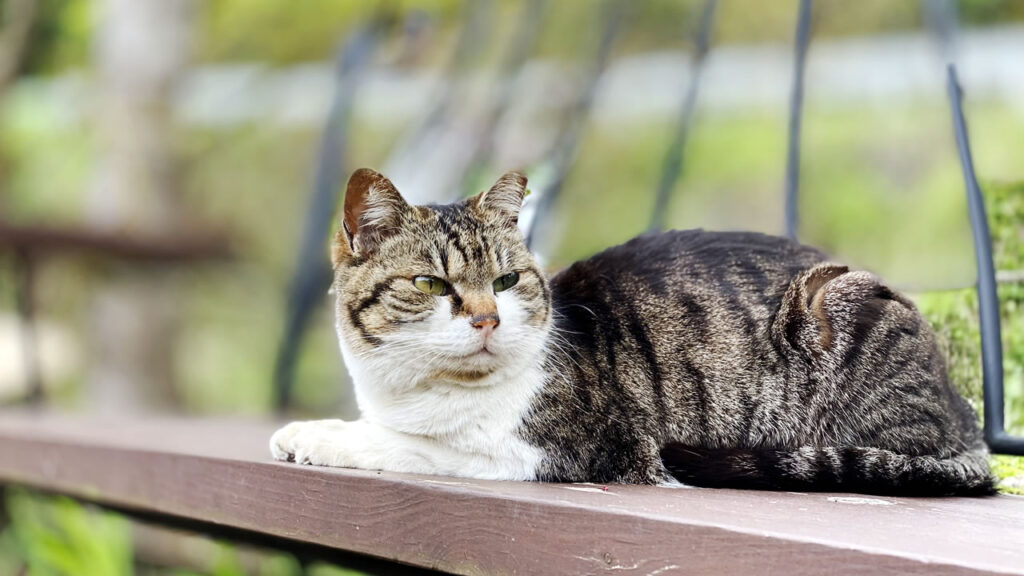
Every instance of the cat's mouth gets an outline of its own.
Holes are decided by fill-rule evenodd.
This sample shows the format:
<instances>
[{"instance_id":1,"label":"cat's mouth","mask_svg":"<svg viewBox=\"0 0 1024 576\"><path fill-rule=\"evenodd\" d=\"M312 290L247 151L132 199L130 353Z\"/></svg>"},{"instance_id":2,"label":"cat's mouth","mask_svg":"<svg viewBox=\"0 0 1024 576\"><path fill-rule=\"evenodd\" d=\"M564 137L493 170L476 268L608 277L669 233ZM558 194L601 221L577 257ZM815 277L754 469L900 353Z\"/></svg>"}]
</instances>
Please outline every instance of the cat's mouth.
<instances>
[{"instance_id":1,"label":"cat's mouth","mask_svg":"<svg viewBox=\"0 0 1024 576\"><path fill-rule=\"evenodd\" d=\"M484 345L478 350L474 352L461 356L457 357L457 359L477 359L490 358L495 356L495 353L488 349L486 345Z\"/></svg>"}]
</instances>

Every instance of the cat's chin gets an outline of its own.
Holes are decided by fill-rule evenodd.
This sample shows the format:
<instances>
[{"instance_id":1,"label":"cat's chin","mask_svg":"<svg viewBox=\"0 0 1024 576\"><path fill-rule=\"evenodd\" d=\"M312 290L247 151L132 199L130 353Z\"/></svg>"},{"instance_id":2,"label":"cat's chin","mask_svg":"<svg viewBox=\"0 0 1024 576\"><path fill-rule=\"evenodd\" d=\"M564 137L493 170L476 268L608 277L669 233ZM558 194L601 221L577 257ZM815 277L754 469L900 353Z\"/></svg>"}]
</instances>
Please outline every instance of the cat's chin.
<instances>
[{"instance_id":1,"label":"cat's chin","mask_svg":"<svg viewBox=\"0 0 1024 576\"><path fill-rule=\"evenodd\" d=\"M456 363L439 367L433 370L426 376L425 381L465 387L487 387L509 380L509 363L501 359L497 354L482 351L463 358Z\"/></svg>"},{"instance_id":2,"label":"cat's chin","mask_svg":"<svg viewBox=\"0 0 1024 576\"><path fill-rule=\"evenodd\" d=\"M428 376L428 381L452 384L469 387L487 386L493 383L492 377L498 370L478 370L465 368L463 369L439 370L435 371Z\"/></svg>"}]
</instances>

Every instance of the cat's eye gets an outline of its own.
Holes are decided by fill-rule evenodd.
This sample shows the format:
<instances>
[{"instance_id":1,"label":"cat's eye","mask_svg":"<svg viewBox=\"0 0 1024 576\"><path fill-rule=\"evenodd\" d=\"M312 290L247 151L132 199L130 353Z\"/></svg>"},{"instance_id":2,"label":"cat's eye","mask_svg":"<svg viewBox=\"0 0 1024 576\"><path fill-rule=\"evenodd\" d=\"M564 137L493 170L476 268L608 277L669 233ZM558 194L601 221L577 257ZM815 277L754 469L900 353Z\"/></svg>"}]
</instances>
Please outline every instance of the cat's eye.
<instances>
[{"instance_id":1,"label":"cat's eye","mask_svg":"<svg viewBox=\"0 0 1024 576\"><path fill-rule=\"evenodd\" d=\"M414 278L413 283L416 288L425 293L436 296L443 296L449 293L449 287L446 282L438 278L430 276L418 276Z\"/></svg>"},{"instance_id":2,"label":"cat's eye","mask_svg":"<svg viewBox=\"0 0 1024 576\"><path fill-rule=\"evenodd\" d=\"M495 293L501 292L510 288L517 284L519 280L519 274L516 272L512 272L502 276L495 280L492 285Z\"/></svg>"}]
</instances>

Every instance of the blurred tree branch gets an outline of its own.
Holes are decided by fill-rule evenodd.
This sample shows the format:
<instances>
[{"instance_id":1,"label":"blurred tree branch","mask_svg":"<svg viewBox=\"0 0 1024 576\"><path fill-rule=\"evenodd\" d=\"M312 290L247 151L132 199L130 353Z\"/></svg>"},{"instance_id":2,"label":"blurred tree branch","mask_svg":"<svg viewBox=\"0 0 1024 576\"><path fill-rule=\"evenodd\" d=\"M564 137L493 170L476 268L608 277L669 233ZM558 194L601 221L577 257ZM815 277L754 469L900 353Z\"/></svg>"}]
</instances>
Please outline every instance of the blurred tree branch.
<instances>
[{"instance_id":1,"label":"blurred tree branch","mask_svg":"<svg viewBox=\"0 0 1024 576\"><path fill-rule=\"evenodd\" d=\"M35 19L37 6L36 0L8 0L4 3L2 13L3 17L0 29L0 94L4 93L9 85L16 76L25 51L32 26Z\"/></svg>"}]
</instances>

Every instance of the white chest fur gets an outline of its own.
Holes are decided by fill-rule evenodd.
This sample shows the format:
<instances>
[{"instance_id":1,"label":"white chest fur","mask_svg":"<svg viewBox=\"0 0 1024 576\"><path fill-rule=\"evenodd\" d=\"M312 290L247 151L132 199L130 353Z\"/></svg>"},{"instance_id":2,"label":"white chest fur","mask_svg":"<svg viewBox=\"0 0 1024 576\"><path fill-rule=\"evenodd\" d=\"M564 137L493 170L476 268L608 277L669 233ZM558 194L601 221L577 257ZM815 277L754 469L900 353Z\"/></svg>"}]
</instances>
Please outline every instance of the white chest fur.
<instances>
[{"instance_id":1,"label":"white chest fur","mask_svg":"<svg viewBox=\"0 0 1024 576\"><path fill-rule=\"evenodd\" d=\"M539 367L501 369L471 386L450 383L421 381L415 384L396 385L393 377L398 376L408 383L407 375L396 375L386 367L354 356L342 340L342 352L355 385L356 395L362 414L361 422L386 431L387 441L416 453L423 466L401 466L406 471L497 479L531 480L535 478L537 468L543 457L542 451L524 441L520 434L520 427L543 383L543 374ZM381 468L395 469L396 463L386 462Z\"/></svg>"}]
</instances>

